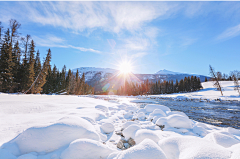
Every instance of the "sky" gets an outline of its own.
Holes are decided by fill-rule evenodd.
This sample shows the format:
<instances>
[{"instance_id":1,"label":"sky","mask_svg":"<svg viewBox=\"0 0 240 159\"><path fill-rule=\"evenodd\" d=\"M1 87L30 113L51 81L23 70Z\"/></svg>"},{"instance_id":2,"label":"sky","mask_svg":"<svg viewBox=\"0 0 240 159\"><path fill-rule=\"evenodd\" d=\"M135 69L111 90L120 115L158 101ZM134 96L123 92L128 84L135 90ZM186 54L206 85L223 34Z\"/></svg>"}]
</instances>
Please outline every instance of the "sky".
<instances>
[{"instance_id":1,"label":"sky","mask_svg":"<svg viewBox=\"0 0 240 159\"><path fill-rule=\"evenodd\" d=\"M36 50L40 51L42 60L45 56L49 47L52 52L52 59L51 64L56 66L61 70L64 64L69 69L84 67L95 67L119 69L119 65L125 61L129 61L132 65L133 73L151 74L163 69L177 72L209 75L209 65L212 65L215 71L220 71L227 74L231 71L236 70L240 70L240 2L10 2L6 2L0 1L0 20L6 29L10 19L15 19L22 24L19 31L23 37L29 33L36 44Z\"/></svg>"}]
</instances>

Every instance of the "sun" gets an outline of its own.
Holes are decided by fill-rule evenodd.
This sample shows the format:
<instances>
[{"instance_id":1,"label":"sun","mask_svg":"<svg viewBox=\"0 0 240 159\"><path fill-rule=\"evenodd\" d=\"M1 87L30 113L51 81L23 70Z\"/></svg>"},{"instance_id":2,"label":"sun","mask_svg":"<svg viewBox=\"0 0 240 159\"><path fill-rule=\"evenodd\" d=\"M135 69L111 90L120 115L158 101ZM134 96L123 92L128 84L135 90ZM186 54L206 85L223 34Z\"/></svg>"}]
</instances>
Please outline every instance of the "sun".
<instances>
[{"instance_id":1,"label":"sun","mask_svg":"<svg viewBox=\"0 0 240 159\"><path fill-rule=\"evenodd\" d=\"M132 66L130 62L129 62L123 61L125 62L120 63L119 68L120 72L124 74L128 74L132 72Z\"/></svg>"}]
</instances>

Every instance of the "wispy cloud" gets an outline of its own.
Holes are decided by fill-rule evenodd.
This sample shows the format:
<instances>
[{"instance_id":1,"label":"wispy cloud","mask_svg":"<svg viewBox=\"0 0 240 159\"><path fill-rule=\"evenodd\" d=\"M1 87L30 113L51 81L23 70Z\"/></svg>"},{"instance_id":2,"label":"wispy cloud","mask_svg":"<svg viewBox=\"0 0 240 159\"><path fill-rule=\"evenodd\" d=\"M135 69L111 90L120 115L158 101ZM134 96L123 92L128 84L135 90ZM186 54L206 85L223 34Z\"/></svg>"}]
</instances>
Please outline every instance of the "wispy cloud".
<instances>
[{"instance_id":1,"label":"wispy cloud","mask_svg":"<svg viewBox=\"0 0 240 159\"><path fill-rule=\"evenodd\" d=\"M218 36L217 37L216 39L219 40L223 40L232 38L240 35L240 23L239 25L232 27L231 27L227 29L222 33Z\"/></svg>"},{"instance_id":2,"label":"wispy cloud","mask_svg":"<svg viewBox=\"0 0 240 159\"><path fill-rule=\"evenodd\" d=\"M87 48L66 44L67 43L64 39L57 37L53 35L47 35L45 36L43 37L45 38L34 36L33 35L33 40L35 41L38 46L51 47L68 48L70 48L78 50L85 52L91 52L100 54L102 52L94 49L88 48Z\"/></svg>"},{"instance_id":3,"label":"wispy cloud","mask_svg":"<svg viewBox=\"0 0 240 159\"><path fill-rule=\"evenodd\" d=\"M3 5L6 7L0 8L5 10L6 12L1 12L0 15L7 18L7 17L3 15L9 15L12 17L19 17L17 18L25 17L23 20L38 23L44 25L50 25L56 27L60 27L72 30L76 32L80 32L89 29L96 28L100 28L106 31L109 31L117 33L121 32L123 30L127 30L133 32L140 29L147 23L159 17L169 15L176 11L172 9L180 5L176 3L171 4L163 2L70 2L72 3L66 2L17 2L17 9L12 12L12 5Z\"/></svg>"}]
</instances>

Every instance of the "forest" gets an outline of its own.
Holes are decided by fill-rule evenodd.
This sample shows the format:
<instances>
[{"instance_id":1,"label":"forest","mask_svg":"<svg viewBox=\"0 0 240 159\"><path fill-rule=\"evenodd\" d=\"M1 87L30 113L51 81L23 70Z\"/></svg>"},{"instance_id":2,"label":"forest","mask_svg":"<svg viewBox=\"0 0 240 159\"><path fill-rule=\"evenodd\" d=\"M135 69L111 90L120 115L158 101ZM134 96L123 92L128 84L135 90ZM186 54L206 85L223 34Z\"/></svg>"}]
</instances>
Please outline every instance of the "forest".
<instances>
[{"instance_id":1,"label":"forest","mask_svg":"<svg viewBox=\"0 0 240 159\"><path fill-rule=\"evenodd\" d=\"M161 82L160 80L155 83L151 82L150 82L147 80L142 83L136 83L125 81L125 82L124 86L121 86L120 89L117 90L117 94L120 95L139 95L158 94L166 94L184 92L190 92L200 90L202 87L200 79L195 76L190 76L192 77L184 77L186 78L179 80L181 81L176 80L175 82L172 80L167 81L165 80Z\"/></svg>"},{"instance_id":2,"label":"forest","mask_svg":"<svg viewBox=\"0 0 240 159\"><path fill-rule=\"evenodd\" d=\"M0 92L11 93L28 93L35 94L39 93L44 94L74 94L76 95L91 94L94 92L94 88L85 83L85 77L84 73L80 78L78 71L74 75L71 70L66 71L66 66L64 66L60 72L55 65L52 68L51 63L52 54L50 48L47 50L47 54L43 61L40 60L40 52L36 50L35 42L30 35L20 36L19 29L22 25L17 21L12 18L9 22L9 27L5 28L0 24Z\"/></svg>"}]
</instances>

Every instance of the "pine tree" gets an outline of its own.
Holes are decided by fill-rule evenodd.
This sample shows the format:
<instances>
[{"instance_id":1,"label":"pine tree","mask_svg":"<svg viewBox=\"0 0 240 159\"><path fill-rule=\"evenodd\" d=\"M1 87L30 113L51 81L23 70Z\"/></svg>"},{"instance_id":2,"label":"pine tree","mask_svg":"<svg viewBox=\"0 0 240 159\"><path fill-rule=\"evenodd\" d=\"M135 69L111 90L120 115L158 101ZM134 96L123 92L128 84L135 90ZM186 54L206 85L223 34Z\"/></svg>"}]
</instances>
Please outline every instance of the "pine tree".
<instances>
[{"instance_id":1,"label":"pine tree","mask_svg":"<svg viewBox=\"0 0 240 159\"><path fill-rule=\"evenodd\" d=\"M46 83L46 76L47 78L49 68L51 68L50 61L51 63L51 51L52 50L48 49L48 52L42 67L42 69L38 75L38 76L35 81L37 82L35 83L38 83L37 87L35 86L36 93L38 93L42 92L43 88L43 87ZM44 91L43 93L45 93Z\"/></svg>"},{"instance_id":2,"label":"pine tree","mask_svg":"<svg viewBox=\"0 0 240 159\"><path fill-rule=\"evenodd\" d=\"M12 56L12 47L10 34L10 30L8 28L7 31L5 33L3 40L3 44L1 50L0 73L1 83L2 88L0 89L4 92L12 92L13 86L13 78L12 71L13 67Z\"/></svg>"},{"instance_id":3,"label":"pine tree","mask_svg":"<svg viewBox=\"0 0 240 159\"><path fill-rule=\"evenodd\" d=\"M208 81L206 76L205 78L205 82L207 82Z\"/></svg>"},{"instance_id":4,"label":"pine tree","mask_svg":"<svg viewBox=\"0 0 240 159\"><path fill-rule=\"evenodd\" d=\"M34 68L35 60L35 56L34 58L35 54L34 55L35 51L35 44L33 40L31 40L29 51L29 55L28 68L28 81L26 86L28 87L26 88L30 88L33 83L35 79L35 72ZM31 93L35 92L34 91L34 85L32 89L31 88Z\"/></svg>"},{"instance_id":5,"label":"pine tree","mask_svg":"<svg viewBox=\"0 0 240 159\"><path fill-rule=\"evenodd\" d=\"M22 39L24 43L24 54L21 70L21 82L22 92L24 92L29 89L28 85L29 86L28 82L29 80L29 65L28 61L29 63L28 57L29 59L28 52L28 47L30 39L30 35L27 35L26 38Z\"/></svg>"},{"instance_id":6,"label":"pine tree","mask_svg":"<svg viewBox=\"0 0 240 159\"><path fill-rule=\"evenodd\" d=\"M15 85L16 85L14 93L15 92L21 91L20 90L21 78L20 73L21 75L21 50L19 46L19 43L18 40L14 46L13 51L13 62L14 64L12 74L13 72L13 81Z\"/></svg>"}]
</instances>

